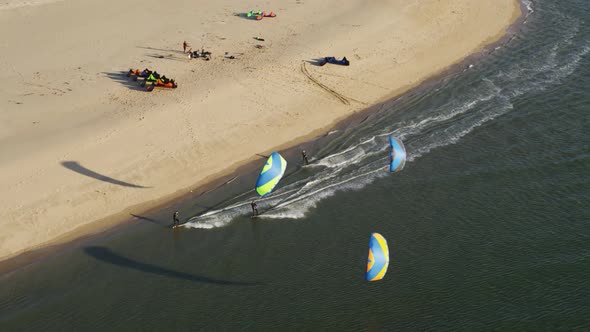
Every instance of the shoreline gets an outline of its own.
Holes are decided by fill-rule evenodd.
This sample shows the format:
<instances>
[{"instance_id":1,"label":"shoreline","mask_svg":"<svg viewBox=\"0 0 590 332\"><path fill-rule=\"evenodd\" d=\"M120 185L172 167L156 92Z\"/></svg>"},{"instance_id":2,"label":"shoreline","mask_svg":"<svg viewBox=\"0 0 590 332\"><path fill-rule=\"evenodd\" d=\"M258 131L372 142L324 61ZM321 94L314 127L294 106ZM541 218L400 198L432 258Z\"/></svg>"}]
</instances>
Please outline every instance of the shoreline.
<instances>
[{"instance_id":1,"label":"shoreline","mask_svg":"<svg viewBox=\"0 0 590 332\"><path fill-rule=\"evenodd\" d=\"M195 183L163 197L127 207L121 212L90 222L51 240L8 256L0 257L0 275L14 271L36 261L44 258L63 249L74 247L93 239L115 233L122 228L131 227L136 224L128 222L136 219L129 216L131 212L139 211L141 215L149 214L156 210L167 209L188 200L195 195L195 191L205 192L210 189L218 186L234 175L238 175L260 163L257 156L251 156L250 158L236 162L221 171L214 173ZM278 145L271 149L260 151L262 153L274 150L291 150L310 143L334 129L357 125L362 122L364 118L379 111L385 105L393 105L400 98L410 93L431 87L451 75L465 69L468 62L473 61L493 53L496 47L509 43L517 32L519 26L527 19L526 10L522 1L517 1L520 8L511 19L512 23L496 35L481 42L476 51L468 55L461 60L430 76L409 86L403 86L382 97L379 101L350 114L345 114L335 119L332 123Z\"/></svg>"}]
</instances>

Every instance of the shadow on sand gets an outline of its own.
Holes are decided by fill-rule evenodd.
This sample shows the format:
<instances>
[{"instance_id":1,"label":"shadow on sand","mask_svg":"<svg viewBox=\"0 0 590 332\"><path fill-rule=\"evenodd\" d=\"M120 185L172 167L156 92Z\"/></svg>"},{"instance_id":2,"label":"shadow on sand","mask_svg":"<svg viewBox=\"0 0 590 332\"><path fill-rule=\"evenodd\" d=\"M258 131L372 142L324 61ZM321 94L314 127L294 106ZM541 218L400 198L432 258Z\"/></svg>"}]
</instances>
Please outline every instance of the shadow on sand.
<instances>
[{"instance_id":1,"label":"shadow on sand","mask_svg":"<svg viewBox=\"0 0 590 332\"><path fill-rule=\"evenodd\" d=\"M164 223L154 219L147 217L130 213L130 217L131 216L139 220L146 221L163 227L168 228L168 226L173 225L169 223L168 225Z\"/></svg>"},{"instance_id":2,"label":"shadow on sand","mask_svg":"<svg viewBox=\"0 0 590 332\"><path fill-rule=\"evenodd\" d=\"M179 58L177 57L172 54L167 55L155 54L146 54L147 57L155 58L160 59L164 59L176 61L184 61L187 59Z\"/></svg>"},{"instance_id":3,"label":"shadow on sand","mask_svg":"<svg viewBox=\"0 0 590 332\"><path fill-rule=\"evenodd\" d=\"M62 166L75 172L98 180L126 187L146 189L151 187L147 187L139 185L133 184L118 180L112 178L95 172L81 165L75 161L61 161Z\"/></svg>"},{"instance_id":4,"label":"shadow on sand","mask_svg":"<svg viewBox=\"0 0 590 332\"><path fill-rule=\"evenodd\" d=\"M180 50L166 49L162 49L150 47L141 46L137 46L137 48L145 49L150 50L156 51L169 52L173 52L179 54L185 54L184 52Z\"/></svg>"},{"instance_id":5,"label":"shadow on sand","mask_svg":"<svg viewBox=\"0 0 590 332\"><path fill-rule=\"evenodd\" d=\"M200 276L172 270L155 265L141 262L130 259L113 252L108 248L96 246L84 247L85 253L98 260L121 267L157 275L185 280L189 281L222 285L245 286L252 286L259 285L259 283L252 283L231 281Z\"/></svg>"},{"instance_id":6,"label":"shadow on sand","mask_svg":"<svg viewBox=\"0 0 590 332\"><path fill-rule=\"evenodd\" d=\"M125 86L132 90L135 90L147 92L145 88L141 87L139 81L134 81L131 77L127 77L128 72L124 71L119 71L121 72L103 72L108 78Z\"/></svg>"}]
</instances>

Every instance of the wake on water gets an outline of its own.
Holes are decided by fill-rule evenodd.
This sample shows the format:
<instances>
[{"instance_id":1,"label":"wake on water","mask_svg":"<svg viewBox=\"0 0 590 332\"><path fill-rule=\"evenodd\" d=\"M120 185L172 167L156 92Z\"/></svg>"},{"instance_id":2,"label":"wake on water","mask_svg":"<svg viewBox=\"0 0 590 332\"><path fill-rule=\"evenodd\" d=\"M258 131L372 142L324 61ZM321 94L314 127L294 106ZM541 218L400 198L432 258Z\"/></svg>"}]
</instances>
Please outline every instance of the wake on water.
<instances>
[{"instance_id":1,"label":"wake on water","mask_svg":"<svg viewBox=\"0 0 590 332\"><path fill-rule=\"evenodd\" d=\"M457 97L447 97L447 101L440 102L440 106L421 109L419 104L411 107L420 111L412 120L394 122L396 112L389 111L372 120L383 128L376 133L364 134L360 130L347 132L343 142L351 142L351 135L356 143L338 147L317 158L307 169L313 174L290 183L284 179L280 187L267 198L258 199L254 193L235 203L191 218L184 226L194 228L210 228L221 227L231 222L234 218L248 215L250 211L250 202L256 199L259 206L272 207L258 217L269 219L300 219L320 201L342 190L357 190L382 177L389 176L387 161L388 136L392 135L401 139L406 143L408 164L434 149L455 143L478 127L513 110L513 99L528 93L539 93L560 82L574 72L582 58L590 52L590 40L572 42L578 36L581 22L570 18L565 21L562 36L552 44L542 46L534 58L516 63L502 71L488 75L471 86ZM534 12L531 1L525 2L530 14ZM383 121L393 122L383 127ZM332 135L345 133L336 130Z\"/></svg>"}]
</instances>

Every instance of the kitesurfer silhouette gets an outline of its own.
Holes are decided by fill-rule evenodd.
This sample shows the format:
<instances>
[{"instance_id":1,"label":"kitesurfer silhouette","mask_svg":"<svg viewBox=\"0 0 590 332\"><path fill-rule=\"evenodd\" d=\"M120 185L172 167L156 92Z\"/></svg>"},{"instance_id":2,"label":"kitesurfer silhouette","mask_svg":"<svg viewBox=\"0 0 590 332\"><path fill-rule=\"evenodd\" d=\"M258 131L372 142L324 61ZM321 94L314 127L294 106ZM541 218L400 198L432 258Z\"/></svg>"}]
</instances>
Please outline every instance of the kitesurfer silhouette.
<instances>
[{"instance_id":1,"label":"kitesurfer silhouette","mask_svg":"<svg viewBox=\"0 0 590 332\"><path fill-rule=\"evenodd\" d=\"M304 165L308 165L309 163L309 161L305 150L302 150L301 155L302 153L302 160L304 164Z\"/></svg>"},{"instance_id":2,"label":"kitesurfer silhouette","mask_svg":"<svg viewBox=\"0 0 590 332\"><path fill-rule=\"evenodd\" d=\"M252 213L252 217L257 216L258 214L257 204L253 201L251 203Z\"/></svg>"},{"instance_id":3,"label":"kitesurfer silhouette","mask_svg":"<svg viewBox=\"0 0 590 332\"><path fill-rule=\"evenodd\" d=\"M180 221L178 217L179 216L179 212L177 211L175 211L173 215L173 226L178 226L180 223Z\"/></svg>"}]
</instances>

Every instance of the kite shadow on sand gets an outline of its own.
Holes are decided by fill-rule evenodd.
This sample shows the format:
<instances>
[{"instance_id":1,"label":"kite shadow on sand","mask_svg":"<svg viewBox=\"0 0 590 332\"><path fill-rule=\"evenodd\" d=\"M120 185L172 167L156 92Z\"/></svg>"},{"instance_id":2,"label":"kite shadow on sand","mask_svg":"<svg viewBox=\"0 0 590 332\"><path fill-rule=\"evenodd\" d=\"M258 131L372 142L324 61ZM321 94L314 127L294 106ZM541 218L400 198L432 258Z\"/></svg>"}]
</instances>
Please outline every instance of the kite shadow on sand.
<instances>
[{"instance_id":1,"label":"kite shadow on sand","mask_svg":"<svg viewBox=\"0 0 590 332\"><path fill-rule=\"evenodd\" d=\"M146 54L147 57L155 58L160 59L165 59L179 61L186 61L187 54L184 51L172 49L165 49L149 47L141 46L137 46L137 48L161 52L166 52L166 55L161 54L157 53ZM175 54L183 56L181 57L183 58L179 58L175 56Z\"/></svg>"},{"instance_id":2,"label":"kite shadow on sand","mask_svg":"<svg viewBox=\"0 0 590 332\"><path fill-rule=\"evenodd\" d=\"M75 161L61 161L62 166L75 172L98 180L126 187L145 189L151 187L147 187L126 182L118 180L112 178L95 172L81 165Z\"/></svg>"},{"instance_id":3,"label":"kite shadow on sand","mask_svg":"<svg viewBox=\"0 0 590 332\"><path fill-rule=\"evenodd\" d=\"M181 54L183 54L186 53L180 50L170 49L165 49L150 47L141 46L137 46L137 48L145 49L149 50L167 52L171 52Z\"/></svg>"},{"instance_id":4,"label":"kite shadow on sand","mask_svg":"<svg viewBox=\"0 0 590 332\"><path fill-rule=\"evenodd\" d=\"M185 280L189 281L221 285L238 286L254 286L259 284L257 283L252 283L232 281L211 278L172 270L152 264L140 262L120 255L107 248L98 246L91 246L83 248L86 254L98 260L121 267L157 275Z\"/></svg>"},{"instance_id":5,"label":"kite shadow on sand","mask_svg":"<svg viewBox=\"0 0 590 332\"><path fill-rule=\"evenodd\" d=\"M160 54L146 54L147 57L155 58L160 59L164 59L176 61L187 61L187 59L185 58L181 58L177 57L173 54L164 55Z\"/></svg>"}]
</instances>

